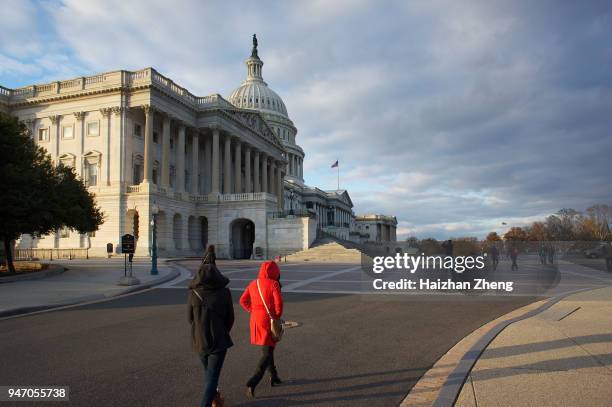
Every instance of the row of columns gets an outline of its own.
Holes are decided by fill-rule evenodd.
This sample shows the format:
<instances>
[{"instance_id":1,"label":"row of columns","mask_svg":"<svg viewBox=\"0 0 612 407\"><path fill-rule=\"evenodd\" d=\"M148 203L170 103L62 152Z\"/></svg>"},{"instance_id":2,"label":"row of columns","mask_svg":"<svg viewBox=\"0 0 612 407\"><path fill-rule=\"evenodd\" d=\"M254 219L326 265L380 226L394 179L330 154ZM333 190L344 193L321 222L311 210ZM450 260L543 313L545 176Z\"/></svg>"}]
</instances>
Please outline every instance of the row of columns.
<instances>
[{"instance_id":1,"label":"row of columns","mask_svg":"<svg viewBox=\"0 0 612 407\"><path fill-rule=\"evenodd\" d=\"M289 175L293 176L300 179L303 179L303 158L297 155L289 153L288 158L287 170Z\"/></svg>"},{"instance_id":2,"label":"row of columns","mask_svg":"<svg viewBox=\"0 0 612 407\"><path fill-rule=\"evenodd\" d=\"M333 211L334 224L342 224L341 227L345 222L350 228L351 217L352 217L351 213L342 209L338 207L334 207L330 208L326 206L315 203L314 208L318 221L318 227L324 227L329 225L328 218L328 212Z\"/></svg>"},{"instance_id":3,"label":"row of columns","mask_svg":"<svg viewBox=\"0 0 612 407\"><path fill-rule=\"evenodd\" d=\"M278 161L264 152L256 150L239 139L225 134L223 140L223 160L221 156L221 130L217 128L212 128L212 137L205 137L205 165L204 172L211 175L206 180L206 186L210 193L217 194L264 192L277 195L279 209L283 203L283 187L282 180L284 176L284 161ZM148 106L144 106L145 121L144 142L144 182L152 182L153 174L153 110ZM161 187L170 187L170 117L164 115L162 125L162 142ZM198 194L200 182L198 175L200 171L200 157L199 134L195 133L192 137L191 177L190 184L191 193ZM184 186L185 160L178 158L176 162L176 191L183 192ZM185 151L186 135L186 126L179 122L177 148L180 155ZM242 168L243 144L244 146L244 187L242 183L243 177ZM234 159L232 167L232 147Z\"/></svg>"}]
</instances>

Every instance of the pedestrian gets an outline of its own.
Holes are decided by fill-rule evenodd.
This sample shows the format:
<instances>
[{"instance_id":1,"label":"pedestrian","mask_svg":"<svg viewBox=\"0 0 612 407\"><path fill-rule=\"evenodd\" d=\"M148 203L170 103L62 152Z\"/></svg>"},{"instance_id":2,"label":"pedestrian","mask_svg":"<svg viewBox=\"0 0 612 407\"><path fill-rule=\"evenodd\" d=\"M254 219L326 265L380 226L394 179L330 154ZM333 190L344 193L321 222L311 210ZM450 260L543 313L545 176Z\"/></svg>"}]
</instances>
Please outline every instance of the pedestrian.
<instances>
[{"instance_id":1,"label":"pedestrian","mask_svg":"<svg viewBox=\"0 0 612 407\"><path fill-rule=\"evenodd\" d=\"M541 264L545 265L547 261L547 248L545 244L544 243L540 243L539 250L539 256Z\"/></svg>"},{"instance_id":2,"label":"pedestrian","mask_svg":"<svg viewBox=\"0 0 612 407\"><path fill-rule=\"evenodd\" d=\"M518 256L518 248L516 247L514 247L510 249L510 255L512 262L511 270L518 270L518 266L517 262Z\"/></svg>"},{"instance_id":3,"label":"pedestrian","mask_svg":"<svg viewBox=\"0 0 612 407\"><path fill-rule=\"evenodd\" d=\"M555 249L554 245L551 242L548 247L548 261L550 264L554 264L554 258L556 250Z\"/></svg>"},{"instance_id":4,"label":"pedestrian","mask_svg":"<svg viewBox=\"0 0 612 407\"><path fill-rule=\"evenodd\" d=\"M612 272L612 243L609 242L604 245L603 250L603 255L605 258L606 264L606 268L608 272Z\"/></svg>"},{"instance_id":5,"label":"pedestrian","mask_svg":"<svg viewBox=\"0 0 612 407\"><path fill-rule=\"evenodd\" d=\"M266 261L261 265L257 279L249 284L240 298L240 304L250 314L250 344L261 347L262 355L252 376L247 383L247 395L250 399L255 397L255 388L261 380L267 369L270 374L270 383L273 387L282 384L277 371L274 355L274 351L279 338L273 334L272 319L279 320L283 312L283 302L281 293L280 272L278 265L273 261Z\"/></svg>"},{"instance_id":6,"label":"pedestrian","mask_svg":"<svg viewBox=\"0 0 612 407\"><path fill-rule=\"evenodd\" d=\"M188 308L189 322L191 326L191 333L193 349L198 353L204 368L204 392L200 407L223 406L223 399L218 389L218 383L222 367L228 350L233 344L230 334L234 321L234 313L231 292L227 287L229 280L221 274L214 264L202 264L196 275L189 285Z\"/></svg>"},{"instance_id":7,"label":"pedestrian","mask_svg":"<svg viewBox=\"0 0 612 407\"><path fill-rule=\"evenodd\" d=\"M216 261L215 246L211 244L212 245L209 245L205 253L204 257L202 261L203 264L215 264L216 266Z\"/></svg>"},{"instance_id":8,"label":"pedestrian","mask_svg":"<svg viewBox=\"0 0 612 407\"><path fill-rule=\"evenodd\" d=\"M492 244L489 249L489 255L491 259L493 267L493 270L497 270L496 269L499 263L499 251L496 246L495 244Z\"/></svg>"}]
</instances>

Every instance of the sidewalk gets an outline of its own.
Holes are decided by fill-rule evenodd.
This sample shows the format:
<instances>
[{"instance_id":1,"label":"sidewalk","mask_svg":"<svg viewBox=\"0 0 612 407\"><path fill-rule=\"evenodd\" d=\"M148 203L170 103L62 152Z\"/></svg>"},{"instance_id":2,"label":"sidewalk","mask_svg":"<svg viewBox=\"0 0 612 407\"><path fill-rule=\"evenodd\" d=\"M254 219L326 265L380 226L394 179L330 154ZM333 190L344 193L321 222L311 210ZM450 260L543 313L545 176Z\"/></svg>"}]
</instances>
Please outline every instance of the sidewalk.
<instances>
[{"instance_id":1,"label":"sidewalk","mask_svg":"<svg viewBox=\"0 0 612 407\"><path fill-rule=\"evenodd\" d=\"M158 264L159 274L155 276L150 275L150 261L143 259L135 259L133 266L133 275L140 280L140 284L132 286L121 286L116 284L124 274L124 260L120 259L101 259L54 261L53 264L63 266L68 269L63 273L46 278L35 280L12 282L0 284L0 317L8 316L41 309L103 299L146 288L166 282L179 276L180 272L160 260Z\"/></svg>"},{"instance_id":2,"label":"sidewalk","mask_svg":"<svg viewBox=\"0 0 612 407\"><path fill-rule=\"evenodd\" d=\"M488 346L475 364L462 389L455 405L460 407L497 406L612 406L612 286L569 296L539 314L512 324L500 333Z\"/></svg>"}]
</instances>

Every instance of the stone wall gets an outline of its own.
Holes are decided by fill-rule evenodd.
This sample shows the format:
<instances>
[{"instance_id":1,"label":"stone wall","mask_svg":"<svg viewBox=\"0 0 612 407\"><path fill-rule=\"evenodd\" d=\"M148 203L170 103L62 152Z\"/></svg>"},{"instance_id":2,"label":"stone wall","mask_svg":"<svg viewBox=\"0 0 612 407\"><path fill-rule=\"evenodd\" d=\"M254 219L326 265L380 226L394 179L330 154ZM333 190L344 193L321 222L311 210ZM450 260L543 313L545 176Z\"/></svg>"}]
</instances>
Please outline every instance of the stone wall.
<instances>
[{"instance_id":1,"label":"stone wall","mask_svg":"<svg viewBox=\"0 0 612 407\"><path fill-rule=\"evenodd\" d=\"M280 255L282 256L308 249L314 241L316 237L316 220L306 217L288 217L276 219L268 219L268 259Z\"/></svg>"}]
</instances>

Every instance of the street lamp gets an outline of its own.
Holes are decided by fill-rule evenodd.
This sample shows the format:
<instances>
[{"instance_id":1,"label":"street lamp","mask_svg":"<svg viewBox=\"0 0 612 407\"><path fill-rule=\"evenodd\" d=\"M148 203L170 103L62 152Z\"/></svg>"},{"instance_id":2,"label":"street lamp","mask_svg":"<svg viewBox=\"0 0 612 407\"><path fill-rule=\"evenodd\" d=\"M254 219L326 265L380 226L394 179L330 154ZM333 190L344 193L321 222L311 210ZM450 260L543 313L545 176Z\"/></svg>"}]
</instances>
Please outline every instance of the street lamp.
<instances>
[{"instance_id":1,"label":"street lamp","mask_svg":"<svg viewBox=\"0 0 612 407\"><path fill-rule=\"evenodd\" d=\"M289 195L290 205L290 210L289 215L294 215L293 208L293 203L294 197L295 195L293 190L291 190Z\"/></svg>"},{"instance_id":2,"label":"street lamp","mask_svg":"<svg viewBox=\"0 0 612 407\"><path fill-rule=\"evenodd\" d=\"M157 252L156 233L157 235L156 226L156 221L157 223L156 217L159 211L158 205L154 203L151 208L152 219L151 222L152 233L151 252L151 266L150 275L158 275L157 262Z\"/></svg>"}]
</instances>

